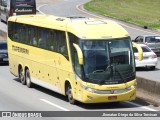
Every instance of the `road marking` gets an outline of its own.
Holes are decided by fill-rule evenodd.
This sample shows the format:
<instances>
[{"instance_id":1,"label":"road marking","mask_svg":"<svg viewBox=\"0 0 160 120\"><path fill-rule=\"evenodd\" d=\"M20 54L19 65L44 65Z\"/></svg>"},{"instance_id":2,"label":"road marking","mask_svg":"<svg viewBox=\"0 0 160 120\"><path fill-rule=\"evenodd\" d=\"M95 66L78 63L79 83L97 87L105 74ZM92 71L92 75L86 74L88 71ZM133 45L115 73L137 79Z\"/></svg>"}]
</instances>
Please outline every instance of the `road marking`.
<instances>
[{"instance_id":1,"label":"road marking","mask_svg":"<svg viewBox=\"0 0 160 120\"><path fill-rule=\"evenodd\" d=\"M45 4L38 6L37 10L42 14L46 14L40 10L40 8L47 5L48 4Z\"/></svg>"},{"instance_id":2,"label":"road marking","mask_svg":"<svg viewBox=\"0 0 160 120\"><path fill-rule=\"evenodd\" d=\"M44 99L39 99L42 101L53 106L65 111L71 111L67 109L60 106L49 101Z\"/></svg>"},{"instance_id":3,"label":"road marking","mask_svg":"<svg viewBox=\"0 0 160 120\"><path fill-rule=\"evenodd\" d=\"M151 111L159 111L154 109L153 109L149 107L143 106L136 103L131 102L127 101L124 102L127 103L141 108Z\"/></svg>"},{"instance_id":4,"label":"road marking","mask_svg":"<svg viewBox=\"0 0 160 120\"><path fill-rule=\"evenodd\" d=\"M103 19L107 17L103 16L105 17L101 17L97 15L84 11L84 8L82 11L80 8L81 5L77 5L76 8L78 10L86 14L99 18ZM138 28L131 27L122 23L118 22L116 22L126 27L140 31L152 34L159 35L156 33L147 31L138 29Z\"/></svg>"}]
</instances>

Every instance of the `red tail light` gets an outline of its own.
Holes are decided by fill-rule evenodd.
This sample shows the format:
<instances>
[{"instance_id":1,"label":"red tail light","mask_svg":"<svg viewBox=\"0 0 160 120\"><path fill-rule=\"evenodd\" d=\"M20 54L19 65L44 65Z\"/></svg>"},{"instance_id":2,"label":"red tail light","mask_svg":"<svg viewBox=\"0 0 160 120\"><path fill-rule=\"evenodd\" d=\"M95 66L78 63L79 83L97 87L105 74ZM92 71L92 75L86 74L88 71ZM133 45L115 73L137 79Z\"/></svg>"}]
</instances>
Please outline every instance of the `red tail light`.
<instances>
[{"instance_id":1,"label":"red tail light","mask_svg":"<svg viewBox=\"0 0 160 120\"><path fill-rule=\"evenodd\" d=\"M13 7L10 11L10 16L13 16L14 11Z\"/></svg>"},{"instance_id":2,"label":"red tail light","mask_svg":"<svg viewBox=\"0 0 160 120\"><path fill-rule=\"evenodd\" d=\"M148 42L143 43L146 45L148 45Z\"/></svg>"},{"instance_id":3,"label":"red tail light","mask_svg":"<svg viewBox=\"0 0 160 120\"><path fill-rule=\"evenodd\" d=\"M148 45L148 43L146 42L143 44Z\"/></svg>"},{"instance_id":4,"label":"red tail light","mask_svg":"<svg viewBox=\"0 0 160 120\"><path fill-rule=\"evenodd\" d=\"M34 8L33 10L33 14L36 14L36 9Z\"/></svg>"},{"instance_id":5,"label":"red tail light","mask_svg":"<svg viewBox=\"0 0 160 120\"><path fill-rule=\"evenodd\" d=\"M158 55L154 54L153 53L152 58L157 58L157 56Z\"/></svg>"}]
</instances>

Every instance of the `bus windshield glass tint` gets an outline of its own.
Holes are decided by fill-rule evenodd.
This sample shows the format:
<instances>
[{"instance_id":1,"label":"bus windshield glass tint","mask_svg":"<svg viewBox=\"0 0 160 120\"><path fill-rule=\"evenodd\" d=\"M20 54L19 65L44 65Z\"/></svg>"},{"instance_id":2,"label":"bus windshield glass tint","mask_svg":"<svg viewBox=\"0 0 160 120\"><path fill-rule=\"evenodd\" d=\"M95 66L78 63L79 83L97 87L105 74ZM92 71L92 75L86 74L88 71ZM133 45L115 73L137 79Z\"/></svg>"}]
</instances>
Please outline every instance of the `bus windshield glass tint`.
<instances>
[{"instance_id":1,"label":"bus windshield glass tint","mask_svg":"<svg viewBox=\"0 0 160 120\"><path fill-rule=\"evenodd\" d=\"M105 40L81 40L80 45L83 52L84 58L84 62L83 69L84 77L87 82L103 84L115 84L124 83L132 80L135 79L135 70L133 53L130 38L122 38L124 39Z\"/></svg>"}]
</instances>

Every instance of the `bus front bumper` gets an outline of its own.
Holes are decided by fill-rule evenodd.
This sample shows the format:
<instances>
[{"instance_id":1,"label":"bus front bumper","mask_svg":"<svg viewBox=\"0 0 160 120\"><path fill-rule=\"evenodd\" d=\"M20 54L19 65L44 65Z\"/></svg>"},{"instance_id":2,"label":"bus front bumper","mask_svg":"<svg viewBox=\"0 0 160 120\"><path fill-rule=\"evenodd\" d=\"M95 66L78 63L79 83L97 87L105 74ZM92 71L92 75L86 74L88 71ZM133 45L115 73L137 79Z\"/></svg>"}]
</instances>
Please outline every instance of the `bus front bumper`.
<instances>
[{"instance_id":1,"label":"bus front bumper","mask_svg":"<svg viewBox=\"0 0 160 120\"><path fill-rule=\"evenodd\" d=\"M84 90L83 89L83 94L81 98L83 99L79 100L81 99L77 100L80 101L84 103L100 103L115 102L126 101L135 100L136 96L136 88L133 89L123 93L115 94L98 94L94 93Z\"/></svg>"}]
</instances>

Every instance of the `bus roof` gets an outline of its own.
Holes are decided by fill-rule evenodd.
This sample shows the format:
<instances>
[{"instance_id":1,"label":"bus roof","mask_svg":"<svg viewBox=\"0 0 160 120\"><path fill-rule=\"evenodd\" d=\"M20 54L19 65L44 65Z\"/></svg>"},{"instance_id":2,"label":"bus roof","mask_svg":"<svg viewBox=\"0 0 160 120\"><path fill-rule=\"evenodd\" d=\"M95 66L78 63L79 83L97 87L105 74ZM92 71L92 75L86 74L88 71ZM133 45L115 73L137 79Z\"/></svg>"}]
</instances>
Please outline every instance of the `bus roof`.
<instances>
[{"instance_id":1,"label":"bus roof","mask_svg":"<svg viewBox=\"0 0 160 120\"><path fill-rule=\"evenodd\" d=\"M13 16L8 19L8 21L16 22L21 23L28 24L41 27L55 29L65 31L72 33L78 37L84 39L103 39L120 38L129 36L128 32L122 27L115 22L108 20L99 19L95 18L91 18L75 17L66 18L64 17L59 17L51 15L21 15L19 16Z\"/></svg>"}]
</instances>

